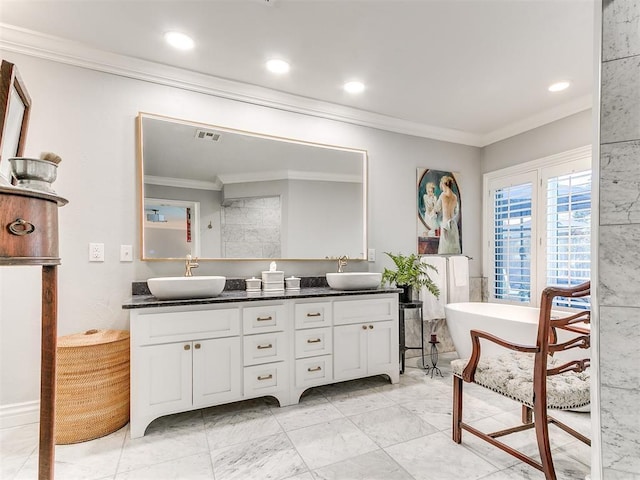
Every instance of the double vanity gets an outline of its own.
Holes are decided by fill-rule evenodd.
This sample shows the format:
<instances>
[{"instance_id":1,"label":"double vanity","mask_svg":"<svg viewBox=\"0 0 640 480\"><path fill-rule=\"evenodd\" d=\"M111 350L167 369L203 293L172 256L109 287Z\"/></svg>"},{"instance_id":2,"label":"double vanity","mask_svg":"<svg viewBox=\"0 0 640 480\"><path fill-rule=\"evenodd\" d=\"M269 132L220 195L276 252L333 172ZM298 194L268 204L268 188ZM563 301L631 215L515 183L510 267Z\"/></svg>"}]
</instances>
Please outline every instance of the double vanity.
<instances>
[{"instance_id":1,"label":"double vanity","mask_svg":"<svg viewBox=\"0 0 640 480\"><path fill-rule=\"evenodd\" d=\"M248 293L243 290L225 290L217 297L181 300L160 300L151 295L136 295L122 307L130 310L131 354L131 410L130 429L132 438L142 437L150 423L159 416L264 396L274 396L282 406L297 404L303 392L311 387L380 374L386 374L392 383L399 382L398 290L393 288L337 290L327 287L305 287L296 292Z\"/></svg>"}]
</instances>

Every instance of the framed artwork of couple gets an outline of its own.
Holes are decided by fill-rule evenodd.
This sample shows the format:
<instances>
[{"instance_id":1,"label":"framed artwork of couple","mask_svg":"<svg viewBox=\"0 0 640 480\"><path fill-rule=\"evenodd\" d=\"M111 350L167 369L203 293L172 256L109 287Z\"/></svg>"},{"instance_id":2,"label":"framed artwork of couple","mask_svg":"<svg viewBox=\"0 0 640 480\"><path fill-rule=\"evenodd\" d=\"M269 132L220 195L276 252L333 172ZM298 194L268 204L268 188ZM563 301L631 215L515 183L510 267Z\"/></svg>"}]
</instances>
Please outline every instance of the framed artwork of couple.
<instances>
[{"instance_id":1,"label":"framed artwork of couple","mask_svg":"<svg viewBox=\"0 0 640 480\"><path fill-rule=\"evenodd\" d=\"M462 206L460 190L455 176L452 172L420 168L417 172L417 226L418 254L462 254Z\"/></svg>"}]
</instances>

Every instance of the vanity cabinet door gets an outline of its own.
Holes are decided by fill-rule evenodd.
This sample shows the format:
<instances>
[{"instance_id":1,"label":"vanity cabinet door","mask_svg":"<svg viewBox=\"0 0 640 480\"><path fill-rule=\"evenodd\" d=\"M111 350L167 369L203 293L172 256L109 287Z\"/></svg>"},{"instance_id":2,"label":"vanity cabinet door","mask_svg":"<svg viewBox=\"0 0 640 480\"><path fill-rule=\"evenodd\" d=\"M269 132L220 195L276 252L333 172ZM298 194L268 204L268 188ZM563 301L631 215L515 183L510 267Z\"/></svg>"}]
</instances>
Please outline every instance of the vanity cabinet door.
<instances>
[{"instance_id":1,"label":"vanity cabinet door","mask_svg":"<svg viewBox=\"0 0 640 480\"><path fill-rule=\"evenodd\" d=\"M190 409L192 404L192 342L180 342L176 343L143 347L138 349L139 360L137 373L138 381L131 383L137 385L136 390L133 394L138 396L140 401L135 403L136 407L144 409L145 413L157 416L170 412Z\"/></svg>"},{"instance_id":2,"label":"vanity cabinet door","mask_svg":"<svg viewBox=\"0 0 640 480\"><path fill-rule=\"evenodd\" d=\"M334 327L333 351L334 361L334 380L343 380L367 376L367 328L365 324L338 326Z\"/></svg>"},{"instance_id":3,"label":"vanity cabinet door","mask_svg":"<svg viewBox=\"0 0 640 480\"><path fill-rule=\"evenodd\" d=\"M228 402L239 399L241 391L242 367L240 341L239 337L212 339L192 342L193 348L193 406L197 407Z\"/></svg>"},{"instance_id":4,"label":"vanity cabinet door","mask_svg":"<svg viewBox=\"0 0 640 480\"><path fill-rule=\"evenodd\" d=\"M395 322L391 321L381 321L352 325L338 326L334 327L334 380L343 380L373 375L383 373L387 373L397 367L398 358L397 349L393 347L398 335L394 335Z\"/></svg>"},{"instance_id":5,"label":"vanity cabinet door","mask_svg":"<svg viewBox=\"0 0 640 480\"><path fill-rule=\"evenodd\" d=\"M393 334L397 331L397 325L392 321L384 321L382 322L374 322L368 325L367 336L367 355L368 375L374 375L380 373L386 373L390 370L398 366L397 336Z\"/></svg>"}]
</instances>

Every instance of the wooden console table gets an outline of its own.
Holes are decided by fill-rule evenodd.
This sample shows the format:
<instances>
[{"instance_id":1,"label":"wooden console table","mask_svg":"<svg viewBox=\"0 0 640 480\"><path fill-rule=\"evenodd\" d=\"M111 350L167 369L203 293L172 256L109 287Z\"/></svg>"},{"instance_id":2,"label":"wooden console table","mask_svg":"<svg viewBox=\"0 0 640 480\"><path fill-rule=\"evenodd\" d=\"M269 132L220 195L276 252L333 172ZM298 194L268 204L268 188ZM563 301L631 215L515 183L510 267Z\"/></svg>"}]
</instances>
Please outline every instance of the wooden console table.
<instances>
[{"instance_id":1,"label":"wooden console table","mask_svg":"<svg viewBox=\"0 0 640 480\"><path fill-rule=\"evenodd\" d=\"M34 265L42 267L42 314L40 416L39 460L38 480L50 480L54 478L55 444L54 433L56 369L57 323L57 267L60 263L58 251L58 207L66 204L67 200L53 194L10 186L0 186L0 266L23 265Z\"/></svg>"}]
</instances>

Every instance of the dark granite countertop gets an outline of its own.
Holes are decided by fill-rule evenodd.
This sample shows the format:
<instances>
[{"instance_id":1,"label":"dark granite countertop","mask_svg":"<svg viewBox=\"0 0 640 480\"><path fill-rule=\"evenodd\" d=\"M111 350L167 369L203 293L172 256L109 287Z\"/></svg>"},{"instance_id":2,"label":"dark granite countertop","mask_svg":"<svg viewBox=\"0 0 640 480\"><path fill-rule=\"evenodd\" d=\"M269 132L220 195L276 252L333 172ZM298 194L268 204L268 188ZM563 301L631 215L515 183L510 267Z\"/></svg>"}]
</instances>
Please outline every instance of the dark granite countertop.
<instances>
[{"instance_id":1,"label":"dark granite countertop","mask_svg":"<svg viewBox=\"0 0 640 480\"><path fill-rule=\"evenodd\" d=\"M219 296L215 297L196 299L172 300L160 300L152 295L148 294L133 295L130 300L122 305L122 309L137 309L144 308L212 304L228 303L263 300L279 300L283 299L346 296L350 296L370 294L397 293L401 292L401 289L380 287L376 289L358 290L351 290L347 291L339 290L335 290L328 287L308 287L295 291L273 292L247 292L244 290L224 290Z\"/></svg>"}]
</instances>

